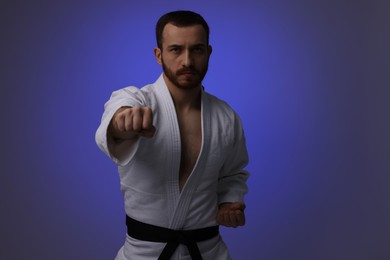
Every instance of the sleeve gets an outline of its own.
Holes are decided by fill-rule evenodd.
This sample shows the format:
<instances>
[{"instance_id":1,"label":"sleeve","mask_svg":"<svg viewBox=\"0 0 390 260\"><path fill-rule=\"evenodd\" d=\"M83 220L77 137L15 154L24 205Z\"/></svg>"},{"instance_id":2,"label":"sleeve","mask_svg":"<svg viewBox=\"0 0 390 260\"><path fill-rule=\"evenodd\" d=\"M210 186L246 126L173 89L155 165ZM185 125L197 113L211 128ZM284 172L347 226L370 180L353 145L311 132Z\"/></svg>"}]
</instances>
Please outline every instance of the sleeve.
<instances>
[{"instance_id":1,"label":"sleeve","mask_svg":"<svg viewBox=\"0 0 390 260\"><path fill-rule=\"evenodd\" d=\"M107 135L107 129L112 118L115 112L120 108L124 106L146 106L147 104L145 97L141 90L135 87L128 87L113 92L109 100L105 103L104 108L104 112L102 117L101 122L96 132L95 136L95 140L99 148L111 159L118 165L121 166L128 164L134 155L138 147L139 143L139 139L130 141L123 141L119 143L115 142L112 137Z\"/></svg>"},{"instance_id":2,"label":"sleeve","mask_svg":"<svg viewBox=\"0 0 390 260\"><path fill-rule=\"evenodd\" d=\"M224 164L221 169L219 177L218 188L218 204L229 202L244 202L244 197L248 190L246 182L249 176L249 172L244 169L247 165L249 160L246 146L246 142L245 137L240 118L235 114L234 124L233 139L232 146L229 150Z\"/></svg>"}]
</instances>

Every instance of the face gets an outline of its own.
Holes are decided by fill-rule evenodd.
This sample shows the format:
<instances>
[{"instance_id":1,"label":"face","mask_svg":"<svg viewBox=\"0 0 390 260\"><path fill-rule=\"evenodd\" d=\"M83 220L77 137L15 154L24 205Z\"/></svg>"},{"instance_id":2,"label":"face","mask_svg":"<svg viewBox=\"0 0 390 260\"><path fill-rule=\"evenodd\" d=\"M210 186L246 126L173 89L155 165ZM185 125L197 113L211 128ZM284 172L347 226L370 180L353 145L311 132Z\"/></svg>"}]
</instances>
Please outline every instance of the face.
<instances>
[{"instance_id":1,"label":"face","mask_svg":"<svg viewBox=\"0 0 390 260\"><path fill-rule=\"evenodd\" d=\"M167 24L164 28L162 36L162 49L156 48L155 51L155 55L158 63L163 66L163 71L169 82L167 82L178 88L188 89L200 87L203 79L207 72L209 59L211 52L211 47L207 43L207 36L204 28L200 25L196 25L185 27L177 27L171 24Z\"/></svg>"}]
</instances>

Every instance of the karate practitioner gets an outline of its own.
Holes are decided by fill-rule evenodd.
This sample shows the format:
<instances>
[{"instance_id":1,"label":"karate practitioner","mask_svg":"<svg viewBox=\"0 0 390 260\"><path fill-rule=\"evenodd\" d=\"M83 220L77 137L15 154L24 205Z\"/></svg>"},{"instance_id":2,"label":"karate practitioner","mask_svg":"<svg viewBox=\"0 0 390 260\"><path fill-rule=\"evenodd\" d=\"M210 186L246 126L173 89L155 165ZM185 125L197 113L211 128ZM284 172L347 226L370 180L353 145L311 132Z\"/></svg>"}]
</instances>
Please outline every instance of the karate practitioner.
<instances>
[{"instance_id":1,"label":"karate practitioner","mask_svg":"<svg viewBox=\"0 0 390 260\"><path fill-rule=\"evenodd\" d=\"M155 82L140 89L133 87L127 87L114 92L106 104L101 123L96 134L96 141L101 150L109 156L118 166L126 213L127 234L125 243L118 253L116 259L121 260L189 259L227 260L231 258L218 230L218 225L230 227L242 226L245 222L244 207L244 196L247 192L246 180L249 174L244 169L248 162L245 139L240 119L227 103L204 91L202 81L207 71L212 48L209 44L209 26L199 14L189 11L176 11L161 16L156 27L157 46L153 51L158 64L162 66L163 72Z\"/></svg>"}]
</instances>

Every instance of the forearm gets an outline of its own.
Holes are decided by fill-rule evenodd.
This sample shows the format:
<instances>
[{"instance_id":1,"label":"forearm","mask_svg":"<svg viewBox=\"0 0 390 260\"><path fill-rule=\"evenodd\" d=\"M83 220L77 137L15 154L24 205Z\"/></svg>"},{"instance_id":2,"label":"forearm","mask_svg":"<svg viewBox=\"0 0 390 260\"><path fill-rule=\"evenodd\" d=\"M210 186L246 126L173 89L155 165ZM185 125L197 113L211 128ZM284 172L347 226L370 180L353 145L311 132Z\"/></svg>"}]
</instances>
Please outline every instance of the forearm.
<instances>
[{"instance_id":1,"label":"forearm","mask_svg":"<svg viewBox=\"0 0 390 260\"><path fill-rule=\"evenodd\" d=\"M246 182L250 174L245 170L241 169L243 170L238 170L235 174L229 175L224 176L218 180L218 202L219 204L227 202L243 202L248 189Z\"/></svg>"},{"instance_id":2,"label":"forearm","mask_svg":"<svg viewBox=\"0 0 390 260\"><path fill-rule=\"evenodd\" d=\"M126 165L135 153L137 149L140 138L134 136L142 136L149 137L141 132L139 134L139 128L136 132L130 125L126 125L126 122L131 122L135 121L130 119L129 114L126 114L126 108L147 106L145 102L145 98L137 87L128 87L114 92L104 106L104 112L95 136L96 142L100 149L112 159L117 165ZM118 111L124 112L118 120L114 123L114 119L118 115ZM140 116L137 120L137 126L139 127ZM150 118L148 122L150 122L151 118Z\"/></svg>"}]
</instances>

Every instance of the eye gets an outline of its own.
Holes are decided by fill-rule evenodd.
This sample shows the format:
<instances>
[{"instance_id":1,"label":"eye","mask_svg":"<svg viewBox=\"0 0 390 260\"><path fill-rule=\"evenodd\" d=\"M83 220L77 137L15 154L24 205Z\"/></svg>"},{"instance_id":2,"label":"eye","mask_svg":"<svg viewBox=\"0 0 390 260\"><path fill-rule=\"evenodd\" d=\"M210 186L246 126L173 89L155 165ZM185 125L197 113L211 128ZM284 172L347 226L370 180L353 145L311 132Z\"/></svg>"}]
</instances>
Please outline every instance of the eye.
<instances>
[{"instance_id":1,"label":"eye","mask_svg":"<svg viewBox=\"0 0 390 260\"><path fill-rule=\"evenodd\" d=\"M177 54L180 53L181 49L178 47L172 47L171 49L170 47L170 52Z\"/></svg>"},{"instance_id":2,"label":"eye","mask_svg":"<svg viewBox=\"0 0 390 260\"><path fill-rule=\"evenodd\" d=\"M193 50L195 53L199 53L199 54L204 52L204 48L202 47L194 47Z\"/></svg>"}]
</instances>

